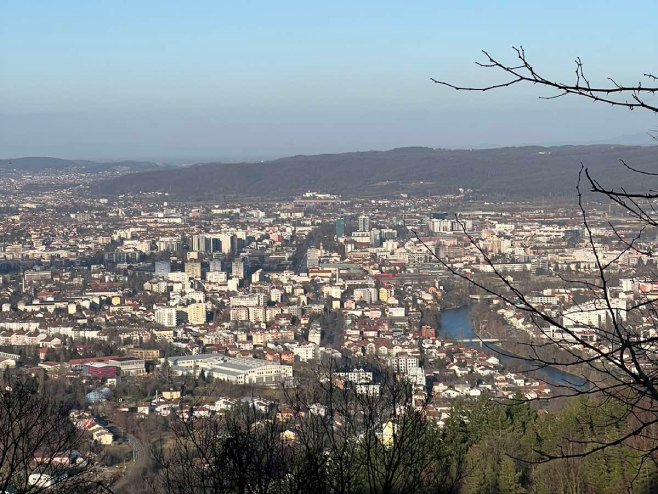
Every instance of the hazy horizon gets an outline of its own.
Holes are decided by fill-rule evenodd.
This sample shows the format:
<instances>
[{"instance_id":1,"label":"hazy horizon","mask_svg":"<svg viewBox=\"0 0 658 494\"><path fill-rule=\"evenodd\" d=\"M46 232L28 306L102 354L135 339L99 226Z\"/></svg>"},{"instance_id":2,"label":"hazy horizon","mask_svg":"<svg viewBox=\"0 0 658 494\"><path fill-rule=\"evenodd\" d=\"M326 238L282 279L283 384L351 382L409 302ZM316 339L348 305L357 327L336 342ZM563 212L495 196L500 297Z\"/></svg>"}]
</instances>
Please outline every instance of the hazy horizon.
<instances>
[{"instance_id":1,"label":"hazy horizon","mask_svg":"<svg viewBox=\"0 0 658 494\"><path fill-rule=\"evenodd\" d=\"M571 146L612 145L625 146L658 146L658 142L656 142L648 132L644 134L635 134L587 142L574 142L526 143L504 144L500 145L489 143L459 146L436 146L425 144L420 144L374 149L349 149L332 151L302 152L292 152L285 154L228 155L224 154L190 155L171 155L167 156L149 155L130 155L102 156L76 155L52 153L20 154L0 156L0 160L6 160L26 158L54 158L68 160L108 162L123 161L149 161L166 164L182 165L209 162L243 162L270 161L293 156L306 155L339 154L357 152L384 152L399 148L414 147L422 147L438 149L459 150L477 149L481 150L532 146L548 147Z\"/></svg>"},{"instance_id":2,"label":"hazy horizon","mask_svg":"<svg viewBox=\"0 0 658 494\"><path fill-rule=\"evenodd\" d=\"M654 115L596 105L578 98L540 99L547 92L531 86L486 93L459 93L431 82L430 76L472 86L502 81L499 75L474 66L484 48L509 63L515 58L511 46L523 45L531 62L549 77L570 81L574 78L574 59L580 56L593 83L605 82L608 76L632 85L641 79L658 53L658 34L649 23L637 23L636 11L640 9L648 20L658 5L647 1L633 9L597 8L560 1L543 7L518 1L498 5L477 1L449 5L420 1L411 9L393 2L335 2L330 5L310 5L302 2L231 4L212 2L115 2L103 4L68 1L41 4L37 16L32 2L11 2L3 4L0 39L5 49L0 61L0 104L0 157L51 156L75 159L256 160L283 156L418 146L458 148L587 143L615 140L617 136L644 135L656 127ZM611 33L621 24L634 26L624 34L623 45Z\"/></svg>"}]
</instances>

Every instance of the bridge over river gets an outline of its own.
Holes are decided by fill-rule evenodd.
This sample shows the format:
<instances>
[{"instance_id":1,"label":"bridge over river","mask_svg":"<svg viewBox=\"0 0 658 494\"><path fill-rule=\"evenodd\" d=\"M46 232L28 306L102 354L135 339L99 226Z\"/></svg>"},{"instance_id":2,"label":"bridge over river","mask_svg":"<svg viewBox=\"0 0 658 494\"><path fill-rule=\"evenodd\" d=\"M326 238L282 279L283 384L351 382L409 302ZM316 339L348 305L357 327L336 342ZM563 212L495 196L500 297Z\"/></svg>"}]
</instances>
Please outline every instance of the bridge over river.
<instances>
[{"instance_id":1,"label":"bridge over river","mask_svg":"<svg viewBox=\"0 0 658 494\"><path fill-rule=\"evenodd\" d=\"M504 340L493 338L479 338L469 338L453 339L453 341L466 344L470 346L473 344L478 344L482 347L488 344L498 343Z\"/></svg>"}]
</instances>

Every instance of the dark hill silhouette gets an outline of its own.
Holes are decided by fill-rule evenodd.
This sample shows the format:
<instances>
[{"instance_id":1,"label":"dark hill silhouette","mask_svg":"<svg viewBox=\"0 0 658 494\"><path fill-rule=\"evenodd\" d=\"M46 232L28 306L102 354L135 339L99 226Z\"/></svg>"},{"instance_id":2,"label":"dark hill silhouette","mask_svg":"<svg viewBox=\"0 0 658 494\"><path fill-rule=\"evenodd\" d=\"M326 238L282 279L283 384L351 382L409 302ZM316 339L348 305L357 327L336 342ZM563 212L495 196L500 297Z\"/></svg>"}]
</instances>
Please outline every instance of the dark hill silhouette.
<instances>
[{"instance_id":1,"label":"dark hill silhouette","mask_svg":"<svg viewBox=\"0 0 658 494\"><path fill-rule=\"evenodd\" d=\"M262 163L239 163L233 164L205 163L184 168L138 173L101 182L96 190L103 193L167 192L180 197L208 198L223 194L284 197L310 190L348 195L386 195L403 192L422 193L454 193L460 188L476 190L489 195L509 195L519 197L573 195L581 161L606 185L618 184L631 188L646 188L646 176L634 174L622 166L618 160L622 159L637 168L658 173L658 147L595 145L547 147L533 146L475 150L450 150L415 147L390 150L288 157Z\"/></svg>"}]
</instances>

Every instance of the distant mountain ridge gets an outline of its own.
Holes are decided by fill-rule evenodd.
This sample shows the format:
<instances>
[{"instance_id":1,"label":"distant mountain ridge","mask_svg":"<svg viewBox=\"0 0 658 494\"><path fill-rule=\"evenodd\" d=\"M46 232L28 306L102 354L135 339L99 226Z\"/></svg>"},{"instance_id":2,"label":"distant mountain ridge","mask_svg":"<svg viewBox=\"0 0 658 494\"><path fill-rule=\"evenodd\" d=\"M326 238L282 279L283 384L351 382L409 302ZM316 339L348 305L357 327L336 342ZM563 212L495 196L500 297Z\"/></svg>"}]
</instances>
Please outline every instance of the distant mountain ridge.
<instances>
[{"instance_id":1,"label":"distant mountain ridge","mask_svg":"<svg viewBox=\"0 0 658 494\"><path fill-rule=\"evenodd\" d=\"M483 194L517 197L554 196L570 196L574 194L581 162L604 184L644 190L648 177L632 173L620 164L620 158L639 169L658 173L658 147L602 145L548 147L534 146L468 150L437 149L420 147L375 151L288 157L261 163L204 163L182 168L137 173L100 182L95 189L97 193L110 194L149 192L166 192L175 196L201 199L217 197L222 194L242 196L287 197L310 190L354 196L359 195L375 196L402 193L442 194L455 192L460 188L477 190Z\"/></svg>"},{"instance_id":2,"label":"distant mountain ridge","mask_svg":"<svg viewBox=\"0 0 658 494\"><path fill-rule=\"evenodd\" d=\"M73 160L48 157L22 157L11 159L0 159L0 170L14 170L26 172L39 172L48 170L59 171L74 170L89 173L94 173L104 171L141 171L162 169L162 166L152 162L144 161L99 162L84 160Z\"/></svg>"}]
</instances>

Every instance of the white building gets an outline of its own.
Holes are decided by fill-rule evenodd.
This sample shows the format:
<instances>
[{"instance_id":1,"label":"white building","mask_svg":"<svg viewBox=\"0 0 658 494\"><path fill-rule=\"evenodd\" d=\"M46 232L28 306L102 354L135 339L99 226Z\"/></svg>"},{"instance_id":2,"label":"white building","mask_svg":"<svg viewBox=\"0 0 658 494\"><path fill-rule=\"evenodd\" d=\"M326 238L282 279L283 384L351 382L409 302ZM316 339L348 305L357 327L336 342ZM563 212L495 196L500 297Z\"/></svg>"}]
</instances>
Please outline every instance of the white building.
<instances>
[{"instance_id":1,"label":"white building","mask_svg":"<svg viewBox=\"0 0 658 494\"><path fill-rule=\"evenodd\" d=\"M358 384L367 384L372 382L373 378L373 372L368 372L363 369L355 369L348 372L339 372L335 373L336 378L343 380L345 382L350 382Z\"/></svg>"},{"instance_id":2,"label":"white building","mask_svg":"<svg viewBox=\"0 0 658 494\"><path fill-rule=\"evenodd\" d=\"M162 307L155 310L155 317L156 323L166 327L175 327L177 322L176 312L176 308L172 307Z\"/></svg>"},{"instance_id":3,"label":"white building","mask_svg":"<svg viewBox=\"0 0 658 494\"><path fill-rule=\"evenodd\" d=\"M307 362L315 359L317 348L316 344L310 343L294 345L289 345L289 349L294 353L296 359L303 362Z\"/></svg>"},{"instance_id":4,"label":"white building","mask_svg":"<svg viewBox=\"0 0 658 494\"><path fill-rule=\"evenodd\" d=\"M233 358L213 353L215 354L201 354L194 356L169 357L169 361L172 368L178 375L197 375L203 370L206 375L218 379L238 384L273 384L292 377L292 367L290 366L264 360L245 358Z\"/></svg>"},{"instance_id":5,"label":"white building","mask_svg":"<svg viewBox=\"0 0 658 494\"><path fill-rule=\"evenodd\" d=\"M391 359L391 364L392 368L395 373L407 374L411 372L416 368L418 368L419 363L418 358L414 357L406 356L400 356L395 358Z\"/></svg>"},{"instance_id":6,"label":"white building","mask_svg":"<svg viewBox=\"0 0 658 494\"><path fill-rule=\"evenodd\" d=\"M108 360L107 363L108 365L115 366L119 368L122 376L131 376L142 375L146 374L145 362L144 359L139 359L131 357L120 357Z\"/></svg>"},{"instance_id":7,"label":"white building","mask_svg":"<svg viewBox=\"0 0 658 494\"><path fill-rule=\"evenodd\" d=\"M318 347L320 346L321 342L321 330L320 326L314 323L309 330L308 339L309 342L314 344Z\"/></svg>"},{"instance_id":8,"label":"white building","mask_svg":"<svg viewBox=\"0 0 658 494\"><path fill-rule=\"evenodd\" d=\"M612 323L612 319L611 308L617 321L624 323L626 320L626 301L618 298L610 299L610 308L603 299L597 299L575 306L563 313L563 325L568 328L584 327L592 329L601 328L607 323Z\"/></svg>"}]
</instances>

